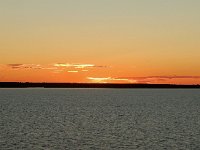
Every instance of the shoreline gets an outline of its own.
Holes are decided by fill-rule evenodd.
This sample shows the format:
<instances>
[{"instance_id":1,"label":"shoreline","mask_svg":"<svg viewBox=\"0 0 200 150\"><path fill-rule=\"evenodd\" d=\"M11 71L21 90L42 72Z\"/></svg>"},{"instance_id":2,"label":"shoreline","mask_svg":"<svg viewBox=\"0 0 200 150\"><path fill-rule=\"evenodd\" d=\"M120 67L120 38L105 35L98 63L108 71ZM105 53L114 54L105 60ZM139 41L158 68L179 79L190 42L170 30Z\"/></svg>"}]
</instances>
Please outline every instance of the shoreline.
<instances>
[{"instance_id":1,"label":"shoreline","mask_svg":"<svg viewBox=\"0 0 200 150\"><path fill-rule=\"evenodd\" d=\"M0 88L126 88L124 89L133 88L200 88L200 85L187 85L169 84L133 84L129 84L111 83L40 83L22 82L0 82Z\"/></svg>"}]
</instances>

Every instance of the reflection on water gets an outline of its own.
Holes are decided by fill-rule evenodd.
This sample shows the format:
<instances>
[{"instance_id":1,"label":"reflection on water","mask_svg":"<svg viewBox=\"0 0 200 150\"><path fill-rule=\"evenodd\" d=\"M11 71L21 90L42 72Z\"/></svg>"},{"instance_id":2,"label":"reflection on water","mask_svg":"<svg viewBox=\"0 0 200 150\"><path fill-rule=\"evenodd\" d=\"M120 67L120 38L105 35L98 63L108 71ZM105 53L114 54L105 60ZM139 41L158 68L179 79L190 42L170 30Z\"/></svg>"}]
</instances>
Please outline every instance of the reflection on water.
<instances>
[{"instance_id":1,"label":"reflection on water","mask_svg":"<svg viewBox=\"0 0 200 150\"><path fill-rule=\"evenodd\" d=\"M178 149L200 149L200 91L193 89L176 90L176 89L96 89L0 89L0 149L90 149Z\"/></svg>"}]
</instances>

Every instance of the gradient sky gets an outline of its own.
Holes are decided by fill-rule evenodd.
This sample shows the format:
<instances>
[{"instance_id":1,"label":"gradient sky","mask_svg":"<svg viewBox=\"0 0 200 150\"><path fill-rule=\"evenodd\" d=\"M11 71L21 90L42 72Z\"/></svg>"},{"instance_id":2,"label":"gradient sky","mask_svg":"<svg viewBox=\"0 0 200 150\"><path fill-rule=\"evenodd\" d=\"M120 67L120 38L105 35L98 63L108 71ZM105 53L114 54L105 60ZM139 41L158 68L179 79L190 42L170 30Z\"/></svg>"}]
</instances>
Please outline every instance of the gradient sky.
<instances>
[{"instance_id":1,"label":"gradient sky","mask_svg":"<svg viewBox=\"0 0 200 150\"><path fill-rule=\"evenodd\" d=\"M99 82L156 83L195 84L200 84L200 0L96 0L0 0L0 81L42 82Z\"/></svg>"}]
</instances>

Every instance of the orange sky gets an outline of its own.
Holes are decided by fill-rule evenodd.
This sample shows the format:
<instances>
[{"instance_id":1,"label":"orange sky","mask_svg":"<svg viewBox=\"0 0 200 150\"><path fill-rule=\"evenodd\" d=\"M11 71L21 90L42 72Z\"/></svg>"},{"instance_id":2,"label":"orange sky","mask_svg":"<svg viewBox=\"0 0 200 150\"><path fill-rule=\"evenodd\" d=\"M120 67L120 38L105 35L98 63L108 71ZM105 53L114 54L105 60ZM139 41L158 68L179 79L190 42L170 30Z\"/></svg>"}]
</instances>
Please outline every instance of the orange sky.
<instances>
[{"instance_id":1,"label":"orange sky","mask_svg":"<svg viewBox=\"0 0 200 150\"><path fill-rule=\"evenodd\" d=\"M0 81L41 82L94 82L147 83L198 84L200 84L200 47L200 8L199 10L200 1L196 0L181 0L168 1L156 0L145 0L137 1L129 0L125 1L117 0L84 0L72 1L60 0L56 1L52 0L43 0L27 1L24 0L20 1L0 1L0 17L1 21L0 28Z\"/></svg>"}]
</instances>

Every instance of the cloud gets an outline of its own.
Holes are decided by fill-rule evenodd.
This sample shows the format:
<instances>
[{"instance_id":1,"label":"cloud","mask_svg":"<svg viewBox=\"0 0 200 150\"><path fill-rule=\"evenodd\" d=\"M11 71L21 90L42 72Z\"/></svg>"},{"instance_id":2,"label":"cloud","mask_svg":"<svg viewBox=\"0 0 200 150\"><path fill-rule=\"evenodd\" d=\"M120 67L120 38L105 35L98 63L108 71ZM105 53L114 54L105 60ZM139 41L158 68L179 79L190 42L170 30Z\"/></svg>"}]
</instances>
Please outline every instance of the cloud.
<instances>
[{"instance_id":1,"label":"cloud","mask_svg":"<svg viewBox=\"0 0 200 150\"><path fill-rule=\"evenodd\" d=\"M69 73L74 73L83 72L87 72L91 70L89 69L96 68L105 68L108 66L98 65L86 63L56 63L51 66L58 68L56 69L59 69L65 70Z\"/></svg>"},{"instance_id":2,"label":"cloud","mask_svg":"<svg viewBox=\"0 0 200 150\"><path fill-rule=\"evenodd\" d=\"M63 63L57 63L53 65L56 67L68 67L81 68L93 67L96 65L92 64L77 64Z\"/></svg>"},{"instance_id":3,"label":"cloud","mask_svg":"<svg viewBox=\"0 0 200 150\"><path fill-rule=\"evenodd\" d=\"M74 64L73 67L82 69L85 68L91 67L95 67L95 65L93 64Z\"/></svg>"},{"instance_id":4,"label":"cloud","mask_svg":"<svg viewBox=\"0 0 200 150\"><path fill-rule=\"evenodd\" d=\"M63 70L63 69L56 67L52 65L48 65L34 64L7 64L6 66L12 69L34 69L49 70Z\"/></svg>"},{"instance_id":5,"label":"cloud","mask_svg":"<svg viewBox=\"0 0 200 150\"><path fill-rule=\"evenodd\" d=\"M7 64L7 68L8 67L12 69L42 69L41 65L37 64Z\"/></svg>"},{"instance_id":6,"label":"cloud","mask_svg":"<svg viewBox=\"0 0 200 150\"><path fill-rule=\"evenodd\" d=\"M64 67L69 68L69 67L78 69L91 68L97 67L98 68L105 68L106 66L97 65L93 64L84 64L78 63L72 64L74 63L70 64L72 63L57 63L53 65L56 67Z\"/></svg>"},{"instance_id":7,"label":"cloud","mask_svg":"<svg viewBox=\"0 0 200 150\"><path fill-rule=\"evenodd\" d=\"M200 76L179 76L173 75L175 76L149 76L133 77L118 77L118 79L123 79L134 80L138 82L136 83L149 83L160 82L160 83L168 81L169 83L169 80L176 79L200 79Z\"/></svg>"},{"instance_id":8,"label":"cloud","mask_svg":"<svg viewBox=\"0 0 200 150\"><path fill-rule=\"evenodd\" d=\"M93 81L91 82L96 82L100 83L105 82L124 82L135 83L136 81L137 80L127 79L114 78L110 77L87 77L87 79Z\"/></svg>"},{"instance_id":9,"label":"cloud","mask_svg":"<svg viewBox=\"0 0 200 150\"><path fill-rule=\"evenodd\" d=\"M14 67L18 67L23 65L25 64L7 64L7 66Z\"/></svg>"},{"instance_id":10,"label":"cloud","mask_svg":"<svg viewBox=\"0 0 200 150\"><path fill-rule=\"evenodd\" d=\"M70 70L66 72L70 73L78 73L78 71L76 70Z\"/></svg>"},{"instance_id":11,"label":"cloud","mask_svg":"<svg viewBox=\"0 0 200 150\"><path fill-rule=\"evenodd\" d=\"M7 66L13 69L17 69L22 67L24 64L7 64Z\"/></svg>"},{"instance_id":12,"label":"cloud","mask_svg":"<svg viewBox=\"0 0 200 150\"><path fill-rule=\"evenodd\" d=\"M140 77L102 77L98 78L94 77L87 77L87 79L92 81L93 82L101 82L99 83L106 82L117 82L134 83L147 83L162 82L167 81L173 79L200 79L200 76L142 76Z\"/></svg>"},{"instance_id":13,"label":"cloud","mask_svg":"<svg viewBox=\"0 0 200 150\"><path fill-rule=\"evenodd\" d=\"M7 64L5 65L1 64L3 67L0 66L0 69L7 68L16 70L27 69L35 69L48 70L52 70L53 72L60 73L64 71L66 71L70 73L81 72L88 72L90 68L105 68L106 66L91 64L75 63L64 63L48 64L44 65L40 64L22 64L18 63L20 64Z\"/></svg>"},{"instance_id":14,"label":"cloud","mask_svg":"<svg viewBox=\"0 0 200 150\"><path fill-rule=\"evenodd\" d=\"M103 78L99 77L98 78L96 77L88 77L86 78L95 82L100 82L109 80L113 79L110 77L101 77Z\"/></svg>"},{"instance_id":15,"label":"cloud","mask_svg":"<svg viewBox=\"0 0 200 150\"><path fill-rule=\"evenodd\" d=\"M161 80L170 79L198 79L199 78L200 80L200 76L178 76L174 75L176 76L149 76L135 77L118 77L121 79L135 79L140 80L145 79L143 80L150 79L157 79Z\"/></svg>"}]
</instances>

